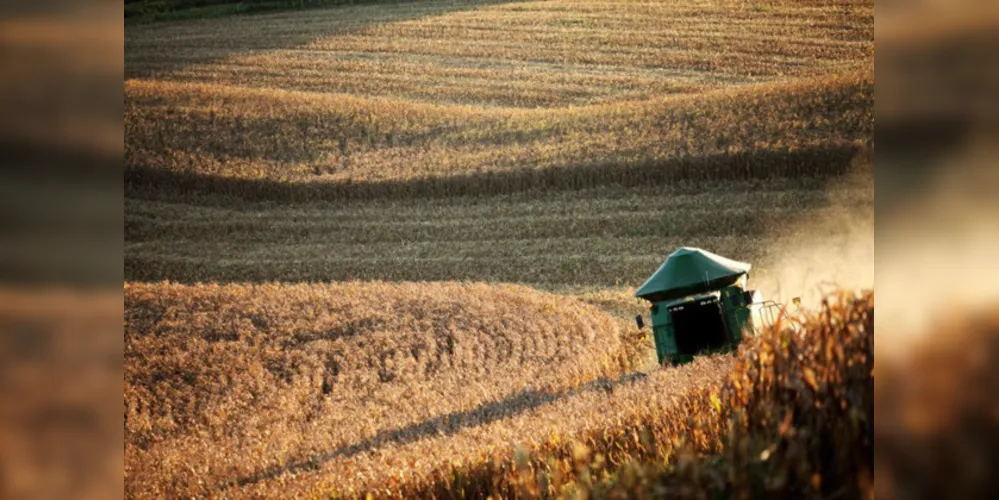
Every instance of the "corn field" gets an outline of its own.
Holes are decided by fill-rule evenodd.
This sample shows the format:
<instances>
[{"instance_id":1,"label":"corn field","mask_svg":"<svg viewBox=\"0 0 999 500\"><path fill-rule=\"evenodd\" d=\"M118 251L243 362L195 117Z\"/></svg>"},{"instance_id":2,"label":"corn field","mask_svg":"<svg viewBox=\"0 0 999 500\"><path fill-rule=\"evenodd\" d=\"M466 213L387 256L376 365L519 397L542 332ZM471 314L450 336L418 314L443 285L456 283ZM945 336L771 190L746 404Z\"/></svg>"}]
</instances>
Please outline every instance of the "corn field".
<instances>
[{"instance_id":1,"label":"corn field","mask_svg":"<svg viewBox=\"0 0 999 500\"><path fill-rule=\"evenodd\" d=\"M455 426L462 428L493 420L520 400L562 391L619 371L621 345L614 321L590 305L512 285L450 284L393 284L367 281L325 285L217 285L125 284L125 309L126 491L131 494L171 495L209 494L228 483L318 456L342 457L341 462L386 443L418 440Z\"/></svg>"},{"instance_id":2,"label":"corn field","mask_svg":"<svg viewBox=\"0 0 999 500\"><path fill-rule=\"evenodd\" d=\"M237 494L250 496L284 494L426 496L559 493L568 488L620 488L609 475L628 462L651 461L660 475L707 453L721 454L738 476L718 487L706 470L683 470L703 488L787 487L759 482L783 469L791 485L825 491L811 479L815 473L840 488L855 476L841 468L857 461L855 437L873 424L863 390L870 376L873 298L844 296L795 330L779 328L743 348L735 360L725 357L699 358L690 366L641 374L623 369L619 335L612 320L589 305L515 286L348 283L333 285L125 285L126 495L131 496ZM641 486L659 476L643 469ZM831 455L820 450L827 445L839 451ZM773 453L774 461L758 458Z\"/></svg>"},{"instance_id":3,"label":"corn field","mask_svg":"<svg viewBox=\"0 0 999 500\"><path fill-rule=\"evenodd\" d=\"M126 497L643 497L863 496L872 491L873 293L832 295L812 316L793 319L742 345L737 355L700 357L678 369L655 369L651 341L631 320L648 306L633 297L634 289L677 246L697 246L754 264L753 280L780 278L786 249L819 238L827 252L812 256L827 266L827 253L845 253L856 227L873 227L874 2L699 0L693 2L509 1L463 2L432 0L370 4L179 22L126 24L124 48L124 492Z\"/></svg>"},{"instance_id":4,"label":"corn field","mask_svg":"<svg viewBox=\"0 0 999 500\"><path fill-rule=\"evenodd\" d=\"M673 247L692 244L757 262L763 275L774 262L771 242L794 240L794 230L830 208L864 221L873 218L873 189L861 189L832 203L827 194L844 175L873 164L873 4L834 2L792 3L713 0L691 4L575 2L410 2L126 27L124 101L125 280L137 281L201 281L460 280L527 283L542 286L632 286Z\"/></svg>"},{"instance_id":5,"label":"corn field","mask_svg":"<svg viewBox=\"0 0 999 500\"><path fill-rule=\"evenodd\" d=\"M505 108L565 107L648 99L669 94L695 94L728 86L848 72L873 61L873 2L861 1L780 2L731 0L702 0L686 3L574 1L541 2L474 2L430 1L343 7L336 9L178 23L126 27L125 79L150 79L188 83L397 98L414 101Z\"/></svg>"},{"instance_id":6,"label":"corn field","mask_svg":"<svg viewBox=\"0 0 999 500\"><path fill-rule=\"evenodd\" d=\"M548 289L567 286L606 287L638 286L672 249L682 246L702 246L724 255L737 255L757 265L754 276L763 279L780 267L780 249L817 238L830 249L849 248L851 227L874 223L873 164L864 161L859 172L863 185L841 184L826 178L806 177L766 180L691 182L649 187L600 187L575 191L537 191L516 194L433 199L386 199L333 203L300 203L252 202L184 194L182 198L125 199L125 271L128 280L158 281L168 279L186 282L295 281L319 282L332 280L377 279L394 281L457 280L528 283Z\"/></svg>"},{"instance_id":7,"label":"corn field","mask_svg":"<svg viewBox=\"0 0 999 500\"><path fill-rule=\"evenodd\" d=\"M290 200L477 194L509 191L527 186L573 188L620 182L632 184L692 179L839 173L844 152L867 144L873 132L873 3L772 3L712 0L692 4L588 2L498 3L471 4L426 2L346 7L331 10L128 27L125 42L125 145L126 191L204 190L242 197Z\"/></svg>"},{"instance_id":8,"label":"corn field","mask_svg":"<svg viewBox=\"0 0 999 500\"><path fill-rule=\"evenodd\" d=\"M536 189L577 189L607 184L652 185L680 181L729 180L842 174L857 151L867 145L873 132L873 82L867 74L802 83L753 86L690 97L676 97L565 110L481 110L343 96L172 83L126 82L125 125L126 190L138 197L165 190L184 192L194 190L253 199L292 201L479 195Z\"/></svg>"}]
</instances>

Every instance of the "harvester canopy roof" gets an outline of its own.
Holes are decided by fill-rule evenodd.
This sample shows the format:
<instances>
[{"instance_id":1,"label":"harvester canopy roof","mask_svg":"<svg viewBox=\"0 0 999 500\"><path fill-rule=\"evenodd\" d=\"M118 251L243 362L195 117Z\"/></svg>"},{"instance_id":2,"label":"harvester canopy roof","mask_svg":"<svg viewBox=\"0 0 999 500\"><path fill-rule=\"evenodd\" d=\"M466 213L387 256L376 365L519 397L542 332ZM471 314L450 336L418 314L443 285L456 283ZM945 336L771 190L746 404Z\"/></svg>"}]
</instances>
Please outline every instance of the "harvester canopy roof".
<instances>
[{"instance_id":1,"label":"harvester canopy roof","mask_svg":"<svg viewBox=\"0 0 999 500\"><path fill-rule=\"evenodd\" d=\"M741 277L749 272L751 265L726 258L698 248L684 247L673 252L654 274L636 291L635 296L652 301L668 300L719 289L737 282Z\"/></svg>"}]
</instances>

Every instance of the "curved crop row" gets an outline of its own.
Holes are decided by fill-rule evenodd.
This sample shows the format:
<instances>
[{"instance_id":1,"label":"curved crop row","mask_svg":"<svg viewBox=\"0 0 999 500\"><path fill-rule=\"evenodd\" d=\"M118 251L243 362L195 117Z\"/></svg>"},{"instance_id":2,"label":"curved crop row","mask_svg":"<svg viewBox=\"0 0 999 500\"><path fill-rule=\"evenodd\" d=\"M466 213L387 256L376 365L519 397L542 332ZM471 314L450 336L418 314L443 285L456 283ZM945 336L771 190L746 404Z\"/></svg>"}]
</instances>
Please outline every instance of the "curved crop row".
<instances>
[{"instance_id":1,"label":"curved crop row","mask_svg":"<svg viewBox=\"0 0 999 500\"><path fill-rule=\"evenodd\" d=\"M353 456L393 443L413 442L437 433L437 424L445 420L492 421L540 395L567 390L614 370L620 343L614 321L591 306L515 285L350 283L317 285L227 285L125 284L125 486L127 496L202 494L309 466L310 461Z\"/></svg>"},{"instance_id":2,"label":"curved crop row","mask_svg":"<svg viewBox=\"0 0 999 500\"><path fill-rule=\"evenodd\" d=\"M868 142L873 132L873 80L871 72L854 72L844 77L827 77L790 84L755 85L696 95L560 110L475 110L465 107L441 107L391 100L164 82L127 82L125 86L125 156L127 193L144 186L182 191L203 184L204 190L242 197L289 200L485 194L529 189L576 189L604 184L640 185L685 180L765 178L784 175L839 174L837 162Z\"/></svg>"},{"instance_id":3,"label":"curved crop row","mask_svg":"<svg viewBox=\"0 0 999 500\"><path fill-rule=\"evenodd\" d=\"M730 0L625 3L588 0L532 2L463 2L427 1L339 7L335 10L292 12L178 23L126 27L125 58L126 77L362 95L489 106L546 107L641 99L653 95L700 92L729 85L837 72L873 60L874 3L870 0L851 1L846 9L842 1L781 2Z\"/></svg>"},{"instance_id":4,"label":"curved crop row","mask_svg":"<svg viewBox=\"0 0 999 500\"><path fill-rule=\"evenodd\" d=\"M550 403L494 423L448 431L418 442L400 444L353 457L328 457L288 474L242 484L228 493L257 497L291 493L300 496L366 496L415 498L577 496L581 491L598 498L664 496L669 498L757 496L791 492L800 497L827 496L838 491L855 498L871 490L873 478L873 292L854 295L844 293L825 302L818 314L772 329L744 345L737 356L701 357L685 367L619 377L618 381L602 381L549 399Z\"/></svg>"},{"instance_id":5,"label":"curved crop row","mask_svg":"<svg viewBox=\"0 0 999 500\"><path fill-rule=\"evenodd\" d=\"M525 394L523 399L505 402L516 411L505 411L497 418L479 418L472 422L443 422L423 440L396 443L356 455L318 457L306 467L284 468L281 473L231 486L225 492L250 497L270 497L281 494L309 497L362 497L369 493L377 497L445 498L450 496L484 498L491 492L502 498L513 495L516 490L517 471L514 461L521 450L560 451L571 450L574 442L591 443L612 464L619 464L641 443L634 431L646 422L655 421L664 435L680 435L690 424L681 413L688 407L706 404L695 397L722 380L732 367L732 356L699 357L693 364L675 369L621 375L613 379L600 379L571 390Z\"/></svg>"},{"instance_id":6,"label":"curved crop row","mask_svg":"<svg viewBox=\"0 0 999 500\"><path fill-rule=\"evenodd\" d=\"M874 292L854 294L843 292L824 301L818 313L771 329L742 346L734 362L723 363L717 358L701 358L685 369L715 376L714 380L683 375L685 370L662 370L651 374L642 390L645 402L630 391L608 399L574 419L600 422L585 432L542 443L528 439L523 440L534 453L495 454L462 464L448 466L388 490L383 483L369 488L368 493L415 498L459 496L513 498L522 497L657 498L858 497L870 497L874 487ZM663 394L652 383L657 378L685 382L672 405L660 405ZM616 420L607 421L607 413L618 415ZM923 452L923 442L910 448Z\"/></svg>"}]
</instances>

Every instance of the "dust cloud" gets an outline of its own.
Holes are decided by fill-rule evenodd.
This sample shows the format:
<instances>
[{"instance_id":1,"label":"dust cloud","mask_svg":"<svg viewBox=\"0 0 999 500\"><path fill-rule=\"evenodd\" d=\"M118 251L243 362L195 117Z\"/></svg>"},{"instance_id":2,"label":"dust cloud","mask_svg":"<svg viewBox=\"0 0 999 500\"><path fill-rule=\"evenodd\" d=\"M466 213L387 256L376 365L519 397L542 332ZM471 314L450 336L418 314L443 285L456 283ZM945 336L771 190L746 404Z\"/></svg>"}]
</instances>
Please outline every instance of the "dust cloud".
<instances>
[{"instance_id":1,"label":"dust cloud","mask_svg":"<svg viewBox=\"0 0 999 500\"><path fill-rule=\"evenodd\" d=\"M874 287L874 190L873 167L869 159L857 158L849 175L827 187L827 206L793 225L782 238L777 239L768 253L773 256L765 265L767 271L757 283L765 299L787 304L795 297L801 298L801 306L808 309L816 309L824 297L837 290L869 289Z\"/></svg>"}]
</instances>

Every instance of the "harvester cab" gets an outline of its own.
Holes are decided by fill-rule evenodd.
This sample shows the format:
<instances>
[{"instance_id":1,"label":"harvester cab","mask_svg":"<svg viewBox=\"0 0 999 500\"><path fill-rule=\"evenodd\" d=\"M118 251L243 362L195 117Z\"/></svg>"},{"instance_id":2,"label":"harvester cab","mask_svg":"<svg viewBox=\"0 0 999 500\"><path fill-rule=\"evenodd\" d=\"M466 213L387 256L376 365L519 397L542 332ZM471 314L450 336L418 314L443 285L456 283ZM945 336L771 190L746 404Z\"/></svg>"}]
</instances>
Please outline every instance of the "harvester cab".
<instances>
[{"instance_id":1,"label":"harvester cab","mask_svg":"<svg viewBox=\"0 0 999 500\"><path fill-rule=\"evenodd\" d=\"M695 354L736 351L745 334L753 335L761 328L774 323L783 310L782 306L772 301L764 301L760 292L746 289L750 264L732 260L698 248L683 247L672 253L654 274L636 291L635 296L649 301L654 341L659 364L675 365L690 362ZM640 314L635 318L640 330L645 326Z\"/></svg>"}]
</instances>

